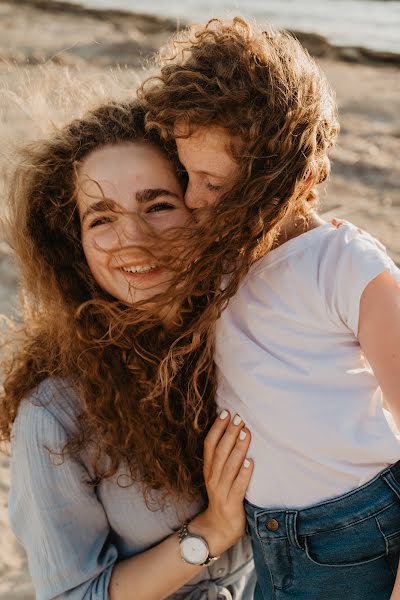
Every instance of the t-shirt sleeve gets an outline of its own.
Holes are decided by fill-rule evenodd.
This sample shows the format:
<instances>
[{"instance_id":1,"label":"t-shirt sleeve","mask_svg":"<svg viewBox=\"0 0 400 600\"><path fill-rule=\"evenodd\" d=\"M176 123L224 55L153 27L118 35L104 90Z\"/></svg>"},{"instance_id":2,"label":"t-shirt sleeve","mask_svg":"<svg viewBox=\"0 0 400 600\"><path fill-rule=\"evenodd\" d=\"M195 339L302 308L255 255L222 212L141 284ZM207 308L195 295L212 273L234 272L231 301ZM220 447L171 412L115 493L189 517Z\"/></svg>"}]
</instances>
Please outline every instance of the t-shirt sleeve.
<instances>
[{"instance_id":1,"label":"t-shirt sleeve","mask_svg":"<svg viewBox=\"0 0 400 600\"><path fill-rule=\"evenodd\" d=\"M345 225L337 231L337 238L331 245L329 265L329 270L331 271L332 291L330 302L331 307L335 314L353 333L357 338L359 322L360 303L363 292L369 283L380 274L387 271L400 283L400 271L387 254L383 245L370 235L350 225Z\"/></svg>"},{"instance_id":2,"label":"t-shirt sleeve","mask_svg":"<svg viewBox=\"0 0 400 600\"><path fill-rule=\"evenodd\" d=\"M62 449L67 439L66 432L61 424L48 409L25 400L21 405L12 433L11 482L9 501L10 524L16 536L26 551L29 569L35 589L37 600L63 599L74 600L109 600L108 587L113 567L118 557L117 548L110 542L110 529L105 511L92 486L87 482L90 478L83 463L66 457L62 463L54 454L50 456L45 447L58 451Z\"/></svg>"}]
</instances>

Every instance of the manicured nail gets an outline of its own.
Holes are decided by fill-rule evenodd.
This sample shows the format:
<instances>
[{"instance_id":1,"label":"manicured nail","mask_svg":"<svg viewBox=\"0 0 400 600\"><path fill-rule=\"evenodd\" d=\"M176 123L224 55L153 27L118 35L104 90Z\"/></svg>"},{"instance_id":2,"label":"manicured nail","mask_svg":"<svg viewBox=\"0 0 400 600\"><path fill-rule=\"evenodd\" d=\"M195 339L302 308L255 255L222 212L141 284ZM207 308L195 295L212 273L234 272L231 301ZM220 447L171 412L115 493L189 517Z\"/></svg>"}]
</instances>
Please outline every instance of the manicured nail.
<instances>
[{"instance_id":1,"label":"manicured nail","mask_svg":"<svg viewBox=\"0 0 400 600\"><path fill-rule=\"evenodd\" d=\"M223 420L227 417L229 413L224 408L219 415L219 418Z\"/></svg>"},{"instance_id":2,"label":"manicured nail","mask_svg":"<svg viewBox=\"0 0 400 600\"><path fill-rule=\"evenodd\" d=\"M234 420L233 418L233 422L235 426L239 425L242 421L241 417L239 415L235 415Z\"/></svg>"},{"instance_id":3,"label":"manicured nail","mask_svg":"<svg viewBox=\"0 0 400 600\"><path fill-rule=\"evenodd\" d=\"M243 463L244 468L248 469L249 468L251 463L250 462L248 459L245 459Z\"/></svg>"},{"instance_id":4,"label":"manicured nail","mask_svg":"<svg viewBox=\"0 0 400 600\"><path fill-rule=\"evenodd\" d=\"M246 438L247 432L243 430L241 430L239 436L240 440L242 440L242 441Z\"/></svg>"}]
</instances>

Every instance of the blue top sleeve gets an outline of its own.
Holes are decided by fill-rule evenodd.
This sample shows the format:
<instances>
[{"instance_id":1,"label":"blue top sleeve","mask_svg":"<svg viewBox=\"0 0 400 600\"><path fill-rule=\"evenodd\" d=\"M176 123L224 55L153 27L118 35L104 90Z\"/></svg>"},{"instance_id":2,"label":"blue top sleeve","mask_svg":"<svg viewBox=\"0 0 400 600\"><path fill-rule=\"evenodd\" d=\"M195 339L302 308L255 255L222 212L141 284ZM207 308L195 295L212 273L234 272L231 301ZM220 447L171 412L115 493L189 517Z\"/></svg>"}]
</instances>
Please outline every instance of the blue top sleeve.
<instances>
[{"instance_id":1,"label":"blue top sleeve","mask_svg":"<svg viewBox=\"0 0 400 600\"><path fill-rule=\"evenodd\" d=\"M9 500L10 524L17 538L26 550L29 567L38 600L66 599L71 600L109 600L108 587L113 567L118 557L118 551L110 540L110 529L104 509L97 497L94 487L88 483L90 476L83 463L66 457L63 463L56 455L50 455L46 447L59 452L67 441L66 431L50 411L43 406L36 406L25 400L21 405L18 416L14 424L12 437L11 488Z\"/></svg>"}]
</instances>

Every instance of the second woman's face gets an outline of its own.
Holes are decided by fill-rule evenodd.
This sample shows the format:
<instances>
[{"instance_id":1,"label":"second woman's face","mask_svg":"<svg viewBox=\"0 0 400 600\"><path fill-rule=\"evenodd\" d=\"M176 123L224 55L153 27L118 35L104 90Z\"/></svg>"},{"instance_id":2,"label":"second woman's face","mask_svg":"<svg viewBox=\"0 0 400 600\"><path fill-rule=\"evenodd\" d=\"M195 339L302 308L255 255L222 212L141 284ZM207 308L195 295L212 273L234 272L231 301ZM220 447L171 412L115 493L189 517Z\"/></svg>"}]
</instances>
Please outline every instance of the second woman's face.
<instances>
[{"instance_id":1,"label":"second woman's face","mask_svg":"<svg viewBox=\"0 0 400 600\"><path fill-rule=\"evenodd\" d=\"M178 124L175 129L177 149L180 161L188 174L188 184L185 196L185 202L188 208L195 210L209 206L217 201L219 197L230 184L237 169L237 164L231 155L229 148L232 139L222 127L214 126L207 128L199 128L194 130L193 134L188 137L179 137L186 135L185 127Z\"/></svg>"},{"instance_id":2,"label":"second woman's face","mask_svg":"<svg viewBox=\"0 0 400 600\"><path fill-rule=\"evenodd\" d=\"M172 164L158 147L146 142L126 142L102 147L92 152L80 165L78 175L78 207L80 216L82 245L91 272L98 285L112 296L129 304L150 298L166 289L171 279L171 272L161 264L166 251L165 244L157 244L153 234L164 234L171 230L184 226L190 219L190 213L184 204L182 188ZM157 251L160 259L158 264Z\"/></svg>"}]
</instances>

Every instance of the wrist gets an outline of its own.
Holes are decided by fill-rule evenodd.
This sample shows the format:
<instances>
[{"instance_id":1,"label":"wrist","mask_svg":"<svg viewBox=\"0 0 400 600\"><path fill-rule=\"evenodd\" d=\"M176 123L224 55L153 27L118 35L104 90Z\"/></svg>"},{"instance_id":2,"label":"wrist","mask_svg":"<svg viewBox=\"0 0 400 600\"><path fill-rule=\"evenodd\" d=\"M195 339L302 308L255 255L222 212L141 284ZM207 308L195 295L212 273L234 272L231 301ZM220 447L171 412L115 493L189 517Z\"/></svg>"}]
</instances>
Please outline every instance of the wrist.
<instances>
[{"instance_id":1,"label":"wrist","mask_svg":"<svg viewBox=\"0 0 400 600\"><path fill-rule=\"evenodd\" d=\"M210 551L210 556L219 556L235 543L236 540L232 541L227 538L225 531L222 531L206 511L204 511L193 518L188 527L190 533L203 537L207 543Z\"/></svg>"}]
</instances>

